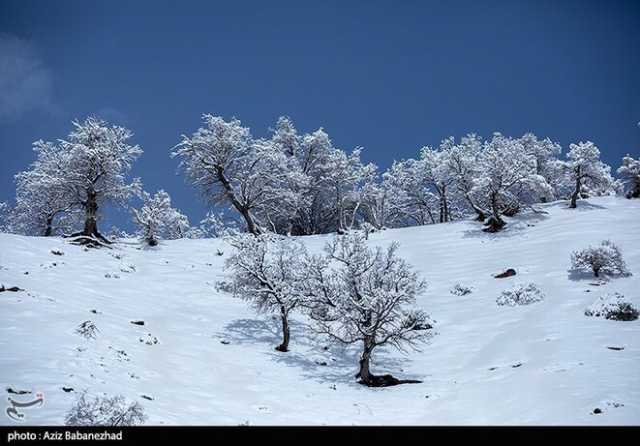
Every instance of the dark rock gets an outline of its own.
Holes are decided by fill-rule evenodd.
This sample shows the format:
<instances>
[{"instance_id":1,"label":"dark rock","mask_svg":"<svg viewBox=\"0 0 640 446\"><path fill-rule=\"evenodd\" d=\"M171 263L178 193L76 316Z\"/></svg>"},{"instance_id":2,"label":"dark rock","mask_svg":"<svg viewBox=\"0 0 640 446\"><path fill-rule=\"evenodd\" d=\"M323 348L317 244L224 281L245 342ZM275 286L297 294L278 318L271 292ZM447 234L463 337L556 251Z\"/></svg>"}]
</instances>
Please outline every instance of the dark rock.
<instances>
[{"instance_id":1,"label":"dark rock","mask_svg":"<svg viewBox=\"0 0 640 446\"><path fill-rule=\"evenodd\" d=\"M131 324L142 326L146 324L145 323L143 320L136 320L134 321L130 321Z\"/></svg>"},{"instance_id":2,"label":"dark rock","mask_svg":"<svg viewBox=\"0 0 640 446\"><path fill-rule=\"evenodd\" d=\"M7 393L14 394L18 395L31 394L32 392L28 390L16 390L10 387L7 387L6 389Z\"/></svg>"},{"instance_id":3,"label":"dark rock","mask_svg":"<svg viewBox=\"0 0 640 446\"><path fill-rule=\"evenodd\" d=\"M593 411L594 414L601 414L602 412L603 411L599 408L595 408Z\"/></svg>"},{"instance_id":4,"label":"dark rock","mask_svg":"<svg viewBox=\"0 0 640 446\"><path fill-rule=\"evenodd\" d=\"M509 277L514 276L516 275L516 271L514 269L510 268L505 271L504 272L494 276L494 278L505 278Z\"/></svg>"},{"instance_id":5,"label":"dark rock","mask_svg":"<svg viewBox=\"0 0 640 446\"><path fill-rule=\"evenodd\" d=\"M67 393L74 391L75 390L71 387L64 387L63 385L62 390Z\"/></svg>"},{"instance_id":6,"label":"dark rock","mask_svg":"<svg viewBox=\"0 0 640 446\"><path fill-rule=\"evenodd\" d=\"M51 254L59 256L61 256L65 254L61 251L57 250L51 250Z\"/></svg>"}]
</instances>

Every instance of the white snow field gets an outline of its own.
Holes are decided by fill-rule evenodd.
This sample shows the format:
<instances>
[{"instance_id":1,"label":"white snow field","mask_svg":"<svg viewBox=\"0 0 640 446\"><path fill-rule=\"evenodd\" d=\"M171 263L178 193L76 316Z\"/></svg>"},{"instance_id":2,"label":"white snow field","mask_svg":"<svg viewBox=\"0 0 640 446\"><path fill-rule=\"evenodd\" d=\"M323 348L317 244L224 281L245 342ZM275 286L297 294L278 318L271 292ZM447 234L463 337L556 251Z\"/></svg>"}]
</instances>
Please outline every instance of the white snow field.
<instances>
[{"instance_id":1,"label":"white snow field","mask_svg":"<svg viewBox=\"0 0 640 446\"><path fill-rule=\"evenodd\" d=\"M216 282L225 278L223 264L231 249L220 240L167 240L155 249L140 249L137 241L116 244L113 249L86 250L58 238L42 238L0 234L0 284L24 288L22 292L0 292L0 384L5 395L26 402L30 395L8 395L4 388L44 392L44 406L22 409L27 424L60 424L82 390L92 395L120 394L143 405L150 424L285 424L289 425L350 424L569 424L573 425L640 424L640 321L616 321L584 316L584 310L604 293L622 292L636 307L640 306L640 200L604 197L579 202L579 209L569 210L564 202L544 205L547 215L527 214L509 220L508 229L496 235L482 233L480 224L468 221L385 231L370 235L370 243L385 245L396 239L401 244L399 254L416 267L430 285L417 303L435 319L437 334L417 352L375 351L372 371L424 382L385 388L368 388L355 383L358 349L344 349L312 334L304 317L294 313L290 352L282 353L273 350L279 342L279 324L269 316L257 315L244 302L214 288ZM570 252L609 238L620 246L632 275L600 283L587 275L569 274ZM545 295L544 300L524 306L497 306L496 298L517 283L536 283ZM95 339L85 339L75 332L77 326L88 319L99 328ZM330 235L302 238L311 250L320 250ZM473 293L458 297L449 291L457 282L473 287ZM492 276L513 267L518 275L501 280ZM0 424L16 424L1 409ZM130 323L142 319L144 326Z\"/></svg>"}]
</instances>

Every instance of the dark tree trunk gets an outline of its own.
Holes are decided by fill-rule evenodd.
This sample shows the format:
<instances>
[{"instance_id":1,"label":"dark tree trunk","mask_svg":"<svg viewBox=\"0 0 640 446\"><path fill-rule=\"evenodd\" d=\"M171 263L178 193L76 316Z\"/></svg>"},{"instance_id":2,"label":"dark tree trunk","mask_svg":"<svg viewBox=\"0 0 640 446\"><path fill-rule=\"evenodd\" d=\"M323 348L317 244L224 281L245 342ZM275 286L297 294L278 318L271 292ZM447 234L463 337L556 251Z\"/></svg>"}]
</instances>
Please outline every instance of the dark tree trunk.
<instances>
[{"instance_id":1,"label":"dark tree trunk","mask_svg":"<svg viewBox=\"0 0 640 446\"><path fill-rule=\"evenodd\" d=\"M97 212L98 210L97 195L95 191L88 191L87 196L87 201L85 207L85 220L84 229L82 235L89 237L95 237L100 239L104 239L98 230L97 223Z\"/></svg>"},{"instance_id":2,"label":"dark tree trunk","mask_svg":"<svg viewBox=\"0 0 640 446\"><path fill-rule=\"evenodd\" d=\"M251 213L248 209L242 207L238 209L245 221L247 226L247 230L251 233L255 235L259 235L262 231L258 227L255 222Z\"/></svg>"},{"instance_id":3,"label":"dark tree trunk","mask_svg":"<svg viewBox=\"0 0 640 446\"><path fill-rule=\"evenodd\" d=\"M486 218L486 215L484 211L470 198L468 194L465 193L464 196L467 201L477 215L476 219L475 220L480 222L484 222Z\"/></svg>"},{"instance_id":4,"label":"dark tree trunk","mask_svg":"<svg viewBox=\"0 0 640 446\"><path fill-rule=\"evenodd\" d=\"M495 194L491 199L492 214L488 221L485 224L487 227L483 230L487 232L494 233L499 231L507 224L501 219L498 203Z\"/></svg>"},{"instance_id":5,"label":"dark tree trunk","mask_svg":"<svg viewBox=\"0 0 640 446\"><path fill-rule=\"evenodd\" d=\"M87 199L85 203L85 222L83 231L71 235L71 237L81 237L75 242L82 244L86 244L97 245L95 239L106 244L111 244L111 242L99 232L97 225L97 213L98 209L97 194L94 190L87 190Z\"/></svg>"},{"instance_id":6,"label":"dark tree trunk","mask_svg":"<svg viewBox=\"0 0 640 446\"><path fill-rule=\"evenodd\" d=\"M47 237L52 235L53 230L52 225L54 216L48 216L46 220L46 227L43 235Z\"/></svg>"},{"instance_id":7,"label":"dark tree trunk","mask_svg":"<svg viewBox=\"0 0 640 446\"><path fill-rule=\"evenodd\" d=\"M238 200L231 184L225 174L223 166L216 166L215 168L217 177L222 185L225 194L233 206L242 216L246 223L248 232L258 236L262 232L256 224L248 206L244 205Z\"/></svg>"},{"instance_id":8,"label":"dark tree trunk","mask_svg":"<svg viewBox=\"0 0 640 446\"><path fill-rule=\"evenodd\" d=\"M450 220L449 215L448 203L446 193L446 186L442 185L444 186L439 187L438 190L440 197L440 210L439 219L440 223L447 222Z\"/></svg>"},{"instance_id":9,"label":"dark tree trunk","mask_svg":"<svg viewBox=\"0 0 640 446\"><path fill-rule=\"evenodd\" d=\"M370 368L370 361L372 352L375 346L372 337L365 337L363 351L359 363L360 367L356 378L360 378L359 383L371 387L383 387L392 386L409 383L419 383L422 381L414 380L401 380L389 374L377 375L372 374Z\"/></svg>"},{"instance_id":10,"label":"dark tree trunk","mask_svg":"<svg viewBox=\"0 0 640 446\"><path fill-rule=\"evenodd\" d=\"M572 194L569 208L577 208L577 199L579 195L581 187L581 177L579 171L576 176L575 187L574 191Z\"/></svg>"},{"instance_id":11,"label":"dark tree trunk","mask_svg":"<svg viewBox=\"0 0 640 446\"><path fill-rule=\"evenodd\" d=\"M290 338L290 331L288 321L288 316L285 310L281 308L281 315L282 329L283 339L281 344L275 348L278 351L283 352L287 352Z\"/></svg>"},{"instance_id":12,"label":"dark tree trunk","mask_svg":"<svg viewBox=\"0 0 640 446\"><path fill-rule=\"evenodd\" d=\"M364 344L363 349L359 363L359 371L356 377L359 377L361 382L366 385L370 385L373 383L374 377L371 373L370 368L370 364L371 354L373 350L374 346L372 341L369 337L365 337L363 344Z\"/></svg>"},{"instance_id":13,"label":"dark tree trunk","mask_svg":"<svg viewBox=\"0 0 640 446\"><path fill-rule=\"evenodd\" d=\"M633 182L632 188L627 195L628 198L640 198L640 179L638 179Z\"/></svg>"}]
</instances>

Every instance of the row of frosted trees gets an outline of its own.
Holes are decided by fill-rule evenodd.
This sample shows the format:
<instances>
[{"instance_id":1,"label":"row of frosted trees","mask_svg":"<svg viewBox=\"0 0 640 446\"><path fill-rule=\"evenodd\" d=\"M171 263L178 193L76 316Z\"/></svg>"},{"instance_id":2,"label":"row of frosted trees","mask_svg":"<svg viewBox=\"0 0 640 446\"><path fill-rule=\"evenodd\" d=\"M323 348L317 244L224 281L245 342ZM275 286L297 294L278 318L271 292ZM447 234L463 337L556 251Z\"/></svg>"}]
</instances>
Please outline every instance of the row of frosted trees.
<instances>
[{"instance_id":1,"label":"row of frosted trees","mask_svg":"<svg viewBox=\"0 0 640 446\"><path fill-rule=\"evenodd\" d=\"M289 118L281 117L268 137L257 138L237 119L226 120L218 116L204 115L202 126L172 149L171 156L176 157L185 175L222 214L209 214L206 223L220 227L220 216L235 219L248 232L255 234L270 232L288 235L305 235L334 232L341 233L356 227L384 228L441 223L471 216L485 224L485 231L499 231L505 224L504 216L511 216L538 203L561 199L568 199L570 207L576 207L580 198L626 190L627 197L640 197L640 161L626 155L618 172L622 178L614 181L610 168L600 160L600 150L591 142L572 143L564 157L559 144L529 133L517 138L496 133L486 140L471 134L457 140L452 137L443 140L439 147L423 147L416 158L398 161L385 171L362 161L360 147L349 153L336 147L323 129L301 135ZM130 142L132 131L91 117L74 125L67 138L52 142L38 141L34 143L36 159L29 169L16 175L15 206L2 205L5 229L15 232L42 235L61 233L109 243L97 226L99 212L107 203L129 207L131 198L138 197L143 205L130 211L140 233L152 245L160 238L197 237L207 233L205 225L190 227L188 219L172 206L170 196L162 190L153 195L143 191L141 179L128 177L133 164L143 150Z\"/></svg>"}]
</instances>

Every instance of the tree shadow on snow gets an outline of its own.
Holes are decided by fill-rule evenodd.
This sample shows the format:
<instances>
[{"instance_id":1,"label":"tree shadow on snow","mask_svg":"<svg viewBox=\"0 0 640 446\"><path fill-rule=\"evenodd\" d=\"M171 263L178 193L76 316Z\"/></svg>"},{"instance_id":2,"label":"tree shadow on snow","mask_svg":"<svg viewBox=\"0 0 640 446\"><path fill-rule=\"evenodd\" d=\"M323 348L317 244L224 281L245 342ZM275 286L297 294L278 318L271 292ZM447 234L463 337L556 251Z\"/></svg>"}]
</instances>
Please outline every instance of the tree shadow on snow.
<instances>
[{"instance_id":1,"label":"tree shadow on snow","mask_svg":"<svg viewBox=\"0 0 640 446\"><path fill-rule=\"evenodd\" d=\"M600 277L595 277L593 273L589 271L570 269L567 273L567 277L569 280L578 282L583 281L589 281L589 285L599 286L608 283L611 278L611 276L603 274L600 274Z\"/></svg>"},{"instance_id":2,"label":"tree shadow on snow","mask_svg":"<svg viewBox=\"0 0 640 446\"><path fill-rule=\"evenodd\" d=\"M483 231L485 227L483 223L476 222L474 229L463 231L463 238L477 238L493 240L509 238L520 234L528 229L533 227L549 218L548 214L537 212L526 212L510 218L508 217L503 217L507 224L500 232L490 233Z\"/></svg>"},{"instance_id":3,"label":"tree shadow on snow","mask_svg":"<svg viewBox=\"0 0 640 446\"><path fill-rule=\"evenodd\" d=\"M570 208L568 202L564 203L563 209L566 211L576 212L577 211L581 212L585 211L596 210L604 210L609 209L604 206L591 203L585 200L577 200L577 208Z\"/></svg>"},{"instance_id":4,"label":"tree shadow on snow","mask_svg":"<svg viewBox=\"0 0 640 446\"><path fill-rule=\"evenodd\" d=\"M295 320L290 320L291 340L288 352L276 352L275 347L281 342L281 335L279 327L279 319L275 317L264 320L256 319L238 319L228 324L223 333L218 333L216 337L240 344L263 344L264 352L272 360L283 364L301 369L305 378L324 383L352 385L360 387L355 377L358 369L359 351L357 346L349 346L339 345L331 342L325 337L315 334L309 325ZM391 357L384 349L377 349L372 364L372 368L375 372L386 373L403 374L403 365L408 363L409 359Z\"/></svg>"}]
</instances>

